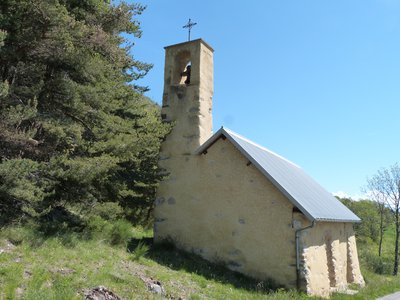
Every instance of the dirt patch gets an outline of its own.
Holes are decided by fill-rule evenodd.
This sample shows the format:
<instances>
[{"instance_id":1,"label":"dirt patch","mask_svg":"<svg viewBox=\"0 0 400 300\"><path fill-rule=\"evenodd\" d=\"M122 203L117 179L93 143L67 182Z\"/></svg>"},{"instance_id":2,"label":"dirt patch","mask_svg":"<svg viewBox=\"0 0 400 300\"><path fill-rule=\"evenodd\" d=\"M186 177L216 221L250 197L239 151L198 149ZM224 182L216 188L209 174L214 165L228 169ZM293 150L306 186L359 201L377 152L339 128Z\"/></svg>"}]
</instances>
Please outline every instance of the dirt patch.
<instances>
[{"instance_id":1,"label":"dirt patch","mask_svg":"<svg viewBox=\"0 0 400 300\"><path fill-rule=\"evenodd\" d=\"M55 269L50 269L49 271L54 274L69 275L75 273L75 270L67 268L53 268Z\"/></svg>"}]
</instances>

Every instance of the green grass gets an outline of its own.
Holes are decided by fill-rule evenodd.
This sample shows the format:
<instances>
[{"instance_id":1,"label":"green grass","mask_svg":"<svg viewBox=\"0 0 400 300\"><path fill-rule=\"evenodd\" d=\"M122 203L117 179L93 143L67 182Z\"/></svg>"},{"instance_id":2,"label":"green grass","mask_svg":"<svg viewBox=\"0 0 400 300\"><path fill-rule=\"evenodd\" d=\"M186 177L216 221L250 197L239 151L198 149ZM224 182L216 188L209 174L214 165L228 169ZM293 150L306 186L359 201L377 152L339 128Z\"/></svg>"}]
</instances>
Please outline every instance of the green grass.
<instances>
[{"instance_id":1,"label":"green grass","mask_svg":"<svg viewBox=\"0 0 400 300\"><path fill-rule=\"evenodd\" d=\"M19 227L3 230L0 235L0 248L7 250L0 255L0 299L82 299L84 290L101 285L105 286L121 297L128 299L159 299L147 290L144 281L154 279L162 282L168 297L177 299L183 297L190 299L298 299L306 297L294 291L272 290L272 283L256 281L227 270L222 266L215 266L196 256L181 252L168 245L152 247L150 232L136 228L130 228L130 238L126 248L123 242L114 245L115 230L109 230L114 234L109 238L106 230L104 239L99 237L86 239L76 234L67 234L45 238L35 233L33 229ZM12 239L15 244L11 249L7 249L7 242ZM136 254L138 259L132 259L132 252ZM126 235L125 225L122 231Z\"/></svg>"},{"instance_id":2,"label":"green grass","mask_svg":"<svg viewBox=\"0 0 400 300\"><path fill-rule=\"evenodd\" d=\"M167 296L174 299L181 297L189 299L318 299L308 297L298 292L280 289L272 282L260 282L227 270L221 265L213 265L194 255L178 251L169 245L152 246L150 231L131 227L128 231L123 224L121 237L111 224L107 232L102 225L103 235L67 234L47 238L36 233L34 229L19 227L3 229L0 235L0 248L7 250L0 255L0 299L82 299L85 290L101 285L105 286L124 299L160 299L148 291L144 281L152 279L160 281L165 289ZM355 296L333 295L332 299L372 299L399 290L400 278L387 275L378 275L368 270L367 262L362 260L363 272L368 285ZM389 248L391 241L389 237L384 246ZM12 241L14 245L8 249L7 241ZM137 259L131 257L137 251ZM118 244L114 239L117 234Z\"/></svg>"},{"instance_id":3,"label":"green grass","mask_svg":"<svg viewBox=\"0 0 400 300\"><path fill-rule=\"evenodd\" d=\"M366 288L360 289L358 294L352 296L339 294L334 294L332 298L334 300L346 300L350 299L361 300L373 300L384 295L390 294L400 290L400 278L389 275L379 275L371 272L363 268L362 271L364 278L366 282Z\"/></svg>"}]
</instances>

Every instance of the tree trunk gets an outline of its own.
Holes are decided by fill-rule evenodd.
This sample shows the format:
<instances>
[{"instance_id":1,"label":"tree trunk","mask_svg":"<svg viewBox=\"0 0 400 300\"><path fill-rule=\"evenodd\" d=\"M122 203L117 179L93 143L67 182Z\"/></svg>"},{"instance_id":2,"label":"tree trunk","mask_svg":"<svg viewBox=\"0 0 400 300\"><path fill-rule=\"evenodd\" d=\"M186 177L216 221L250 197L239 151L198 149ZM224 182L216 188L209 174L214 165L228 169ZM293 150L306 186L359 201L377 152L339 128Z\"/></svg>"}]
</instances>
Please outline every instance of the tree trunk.
<instances>
[{"instance_id":1,"label":"tree trunk","mask_svg":"<svg viewBox=\"0 0 400 300\"><path fill-rule=\"evenodd\" d=\"M397 208L395 216L396 233L395 238L395 244L394 263L394 267L393 274L395 277L398 273L399 255L398 251L399 245L399 232L400 228L399 219L399 209Z\"/></svg>"},{"instance_id":2,"label":"tree trunk","mask_svg":"<svg viewBox=\"0 0 400 300\"><path fill-rule=\"evenodd\" d=\"M382 244L384 231L383 224L383 218L384 210L382 209L380 209L380 231L379 244L379 248L378 253L379 257L381 257L382 249Z\"/></svg>"}]
</instances>

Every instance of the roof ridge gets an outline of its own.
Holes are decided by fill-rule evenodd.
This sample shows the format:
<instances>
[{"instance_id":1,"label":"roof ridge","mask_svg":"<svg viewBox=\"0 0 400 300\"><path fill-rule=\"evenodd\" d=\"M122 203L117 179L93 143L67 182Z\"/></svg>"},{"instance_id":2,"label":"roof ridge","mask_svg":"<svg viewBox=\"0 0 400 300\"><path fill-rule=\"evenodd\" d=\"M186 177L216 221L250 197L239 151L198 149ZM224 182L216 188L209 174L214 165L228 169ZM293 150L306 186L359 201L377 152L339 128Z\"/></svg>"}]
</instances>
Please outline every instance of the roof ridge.
<instances>
[{"instance_id":1,"label":"roof ridge","mask_svg":"<svg viewBox=\"0 0 400 300\"><path fill-rule=\"evenodd\" d=\"M236 136L257 147L263 150L268 152L273 155L283 160L300 169L303 169L298 165L296 164L291 161L267 148L262 146L243 136L225 127L222 127L223 130L230 134L236 135Z\"/></svg>"}]
</instances>

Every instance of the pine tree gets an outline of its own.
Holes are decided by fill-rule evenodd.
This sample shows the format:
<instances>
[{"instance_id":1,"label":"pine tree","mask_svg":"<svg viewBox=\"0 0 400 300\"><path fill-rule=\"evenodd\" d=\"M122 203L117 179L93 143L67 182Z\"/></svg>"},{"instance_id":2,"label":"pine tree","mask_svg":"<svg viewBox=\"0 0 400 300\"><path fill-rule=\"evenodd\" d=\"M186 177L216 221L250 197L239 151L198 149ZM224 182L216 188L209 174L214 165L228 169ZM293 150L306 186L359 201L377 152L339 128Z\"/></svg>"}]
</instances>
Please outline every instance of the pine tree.
<instances>
[{"instance_id":1,"label":"pine tree","mask_svg":"<svg viewBox=\"0 0 400 300\"><path fill-rule=\"evenodd\" d=\"M148 214L160 174L157 165L159 145L169 129L159 120L159 107L141 94L146 88L136 86L136 81L147 74L152 66L137 60L130 55L131 46L125 37L127 33L139 39L141 32L136 16L142 13L144 8L140 5L122 3L115 6L104 0L2 0L0 5L0 219L11 221L24 216L37 217L58 206L71 210L89 214L94 207L111 202L123 207L127 215L139 220Z\"/></svg>"}]
</instances>

